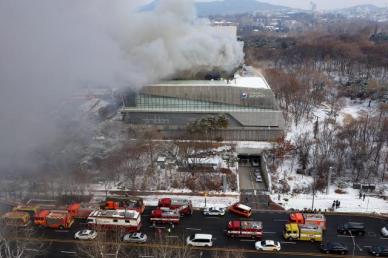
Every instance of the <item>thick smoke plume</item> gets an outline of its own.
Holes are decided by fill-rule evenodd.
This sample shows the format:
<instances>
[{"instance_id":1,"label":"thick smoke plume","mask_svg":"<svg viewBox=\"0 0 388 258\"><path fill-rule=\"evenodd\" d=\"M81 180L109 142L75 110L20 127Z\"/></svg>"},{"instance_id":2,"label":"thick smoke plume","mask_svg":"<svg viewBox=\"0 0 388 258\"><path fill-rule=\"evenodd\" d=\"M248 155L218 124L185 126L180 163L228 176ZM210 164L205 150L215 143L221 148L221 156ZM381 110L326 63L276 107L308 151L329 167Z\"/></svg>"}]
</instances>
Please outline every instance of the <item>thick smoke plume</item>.
<instances>
[{"instance_id":1,"label":"thick smoke plume","mask_svg":"<svg viewBox=\"0 0 388 258\"><path fill-rule=\"evenodd\" d=\"M146 83L174 76L182 72L193 72L216 69L230 71L241 63L243 56L241 47L235 38L211 28L207 21L196 19L193 1L179 0L162 0L156 9L150 12L137 12L141 0L117 0L113 1L97 0L0 0L0 155L0 173L20 168L27 170L34 166L35 150L43 146L49 146L64 134L64 128L72 127L70 115L61 117L57 115L58 106L64 107L75 92L86 84L94 86L125 87L139 88Z\"/></svg>"}]
</instances>

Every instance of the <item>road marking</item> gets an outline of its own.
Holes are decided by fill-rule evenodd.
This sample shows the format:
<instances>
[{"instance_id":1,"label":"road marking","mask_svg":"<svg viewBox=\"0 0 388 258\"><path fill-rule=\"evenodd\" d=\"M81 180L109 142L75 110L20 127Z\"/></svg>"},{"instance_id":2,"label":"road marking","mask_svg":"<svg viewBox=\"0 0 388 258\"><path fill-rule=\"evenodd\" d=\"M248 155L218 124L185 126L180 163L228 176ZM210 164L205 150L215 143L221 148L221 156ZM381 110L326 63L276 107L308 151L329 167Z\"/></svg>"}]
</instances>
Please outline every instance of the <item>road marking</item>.
<instances>
[{"instance_id":1,"label":"road marking","mask_svg":"<svg viewBox=\"0 0 388 258\"><path fill-rule=\"evenodd\" d=\"M296 244L296 242L291 242L281 241L282 244Z\"/></svg>"},{"instance_id":2,"label":"road marking","mask_svg":"<svg viewBox=\"0 0 388 258\"><path fill-rule=\"evenodd\" d=\"M65 233L69 232L69 230L53 230L56 232Z\"/></svg>"},{"instance_id":3,"label":"road marking","mask_svg":"<svg viewBox=\"0 0 388 258\"><path fill-rule=\"evenodd\" d=\"M275 219L272 221L286 222L288 222L288 220L284 219Z\"/></svg>"},{"instance_id":4,"label":"road marking","mask_svg":"<svg viewBox=\"0 0 388 258\"><path fill-rule=\"evenodd\" d=\"M184 229L188 230L201 231L201 229L197 228L186 228Z\"/></svg>"},{"instance_id":5,"label":"road marking","mask_svg":"<svg viewBox=\"0 0 388 258\"><path fill-rule=\"evenodd\" d=\"M208 216L204 218L209 219L219 219L223 217L210 217Z\"/></svg>"},{"instance_id":6,"label":"road marking","mask_svg":"<svg viewBox=\"0 0 388 258\"><path fill-rule=\"evenodd\" d=\"M257 250L244 248L234 248L218 247L214 247L210 249L207 247L190 247L194 250L210 252L229 252L238 253L253 254L257 254ZM51 238L31 237L15 237L13 238L9 238L9 240L19 240L27 242L36 242L40 243L45 242L54 243L80 243L76 240ZM287 251L280 251L275 254L285 257L285 256L310 257L335 257L330 254L325 254L317 252ZM178 244L170 245L151 243L135 244L137 243L119 243L122 245L134 247L138 247L145 248L143 247L156 248L168 248L177 250L178 249L183 249L187 248L186 245L182 245ZM111 242L107 241L103 243L117 245L117 242ZM85 245L91 245L95 243L91 241L92 242L84 242ZM355 255L354 258L363 258L366 256L359 256Z\"/></svg>"},{"instance_id":7,"label":"road marking","mask_svg":"<svg viewBox=\"0 0 388 258\"><path fill-rule=\"evenodd\" d=\"M153 228L160 229L164 229L167 227L161 226L152 226L152 225L148 227Z\"/></svg>"},{"instance_id":8,"label":"road marking","mask_svg":"<svg viewBox=\"0 0 388 258\"><path fill-rule=\"evenodd\" d=\"M106 254L102 254L104 257L104 255L107 256L116 256L118 255L113 253L110 253Z\"/></svg>"},{"instance_id":9,"label":"road marking","mask_svg":"<svg viewBox=\"0 0 388 258\"><path fill-rule=\"evenodd\" d=\"M240 241L245 242L256 242L256 240L254 239L240 239Z\"/></svg>"},{"instance_id":10,"label":"road marking","mask_svg":"<svg viewBox=\"0 0 388 258\"><path fill-rule=\"evenodd\" d=\"M337 235L337 237L342 237L353 238L356 236L351 235L353 236L345 235Z\"/></svg>"},{"instance_id":11,"label":"road marking","mask_svg":"<svg viewBox=\"0 0 388 258\"><path fill-rule=\"evenodd\" d=\"M368 232L368 236L372 237L376 237L376 233L374 232Z\"/></svg>"},{"instance_id":12,"label":"road marking","mask_svg":"<svg viewBox=\"0 0 388 258\"><path fill-rule=\"evenodd\" d=\"M365 248L369 248L373 246L371 246L362 246Z\"/></svg>"},{"instance_id":13,"label":"road marking","mask_svg":"<svg viewBox=\"0 0 388 258\"><path fill-rule=\"evenodd\" d=\"M40 250L28 248L25 248L26 251L30 251L39 252Z\"/></svg>"},{"instance_id":14,"label":"road marking","mask_svg":"<svg viewBox=\"0 0 388 258\"><path fill-rule=\"evenodd\" d=\"M61 253L72 254L76 254L76 252L72 251L60 251Z\"/></svg>"},{"instance_id":15,"label":"road marking","mask_svg":"<svg viewBox=\"0 0 388 258\"><path fill-rule=\"evenodd\" d=\"M174 235L169 236L171 235L166 236L169 238L178 238L178 236Z\"/></svg>"},{"instance_id":16,"label":"road marking","mask_svg":"<svg viewBox=\"0 0 388 258\"><path fill-rule=\"evenodd\" d=\"M263 233L268 234L276 234L278 232L268 232L264 231Z\"/></svg>"},{"instance_id":17,"label":"road marking","mask_svg":"<svg viewBox=\"0 0 388 258\"><path fill-rule=\"evenodd\" d=\"M388 237L380 237L380 239L384 240L388 240Z\"/></svg>"}]
</instances>

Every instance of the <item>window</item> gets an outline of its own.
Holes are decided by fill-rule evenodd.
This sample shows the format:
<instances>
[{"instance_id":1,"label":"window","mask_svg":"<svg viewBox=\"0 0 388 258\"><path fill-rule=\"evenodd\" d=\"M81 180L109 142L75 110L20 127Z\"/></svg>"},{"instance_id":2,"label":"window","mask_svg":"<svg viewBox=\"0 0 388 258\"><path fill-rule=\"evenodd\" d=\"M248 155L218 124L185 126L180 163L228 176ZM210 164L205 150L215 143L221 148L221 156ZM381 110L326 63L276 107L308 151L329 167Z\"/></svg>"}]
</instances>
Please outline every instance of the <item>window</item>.
<instances>
[{"instance_id":1,"label":"window","mask_svg":"<svg viewBox=\"0 0 388 258\"><path fill-rule=\"evenodd\" d=\"M129 220L125 220L125 223L130 223L130 221Z\"/></svg>"},{"instance_id":2,"label":"window","mask_svg":"<svg viewBox=\"0 0 388 258\"><path fill-rule=\"evenodd\" d=\"M113 219L113 222L118 222L118 220L117 219Z\"/></svg>"}]
</instances>

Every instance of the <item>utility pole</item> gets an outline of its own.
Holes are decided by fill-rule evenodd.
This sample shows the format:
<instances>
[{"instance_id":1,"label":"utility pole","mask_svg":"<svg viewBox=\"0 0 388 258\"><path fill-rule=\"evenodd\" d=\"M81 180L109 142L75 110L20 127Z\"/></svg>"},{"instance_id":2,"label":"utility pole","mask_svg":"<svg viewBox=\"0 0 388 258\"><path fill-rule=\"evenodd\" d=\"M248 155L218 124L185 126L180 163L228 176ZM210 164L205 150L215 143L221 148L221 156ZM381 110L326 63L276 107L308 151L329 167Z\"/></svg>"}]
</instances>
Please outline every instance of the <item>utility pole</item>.
<instances>
[{"instance_id":1,"label":"utility pole","mask_svg":"<svg viewBox=\"0 0 388 258\"><path fill-rule=\"evenodd\" d=\"M310 209L314 210L314 206L315 196L315 175L313 175L313 182L312 195L313 193L312 200L312 208Z\"/></svg>"}]
</instances>

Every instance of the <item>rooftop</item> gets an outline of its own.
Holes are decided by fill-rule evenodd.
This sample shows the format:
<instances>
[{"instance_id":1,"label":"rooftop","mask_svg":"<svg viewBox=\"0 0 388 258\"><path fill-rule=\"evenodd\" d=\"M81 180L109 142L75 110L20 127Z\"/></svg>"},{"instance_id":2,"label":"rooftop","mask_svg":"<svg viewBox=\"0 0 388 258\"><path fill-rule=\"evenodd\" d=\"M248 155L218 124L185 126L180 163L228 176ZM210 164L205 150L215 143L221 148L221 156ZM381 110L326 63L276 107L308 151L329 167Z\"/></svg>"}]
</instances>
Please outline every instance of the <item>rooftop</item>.
<instances>
[{"instance_id":1,"label":"rooftop","mask_svg":"<svg viewBox=\"0 0 388 258\"><path fill-rule=\"evenodd\" d=\"M236 75L234 79L230 80L180 80L164 81L154 84L149 85L152 86L194 86L199 87L204 86L208 86L239 87L243 88L264 89L270 89L269 85L263 77L259 76L243 76Z\"/></svg>"}]
</instances>

